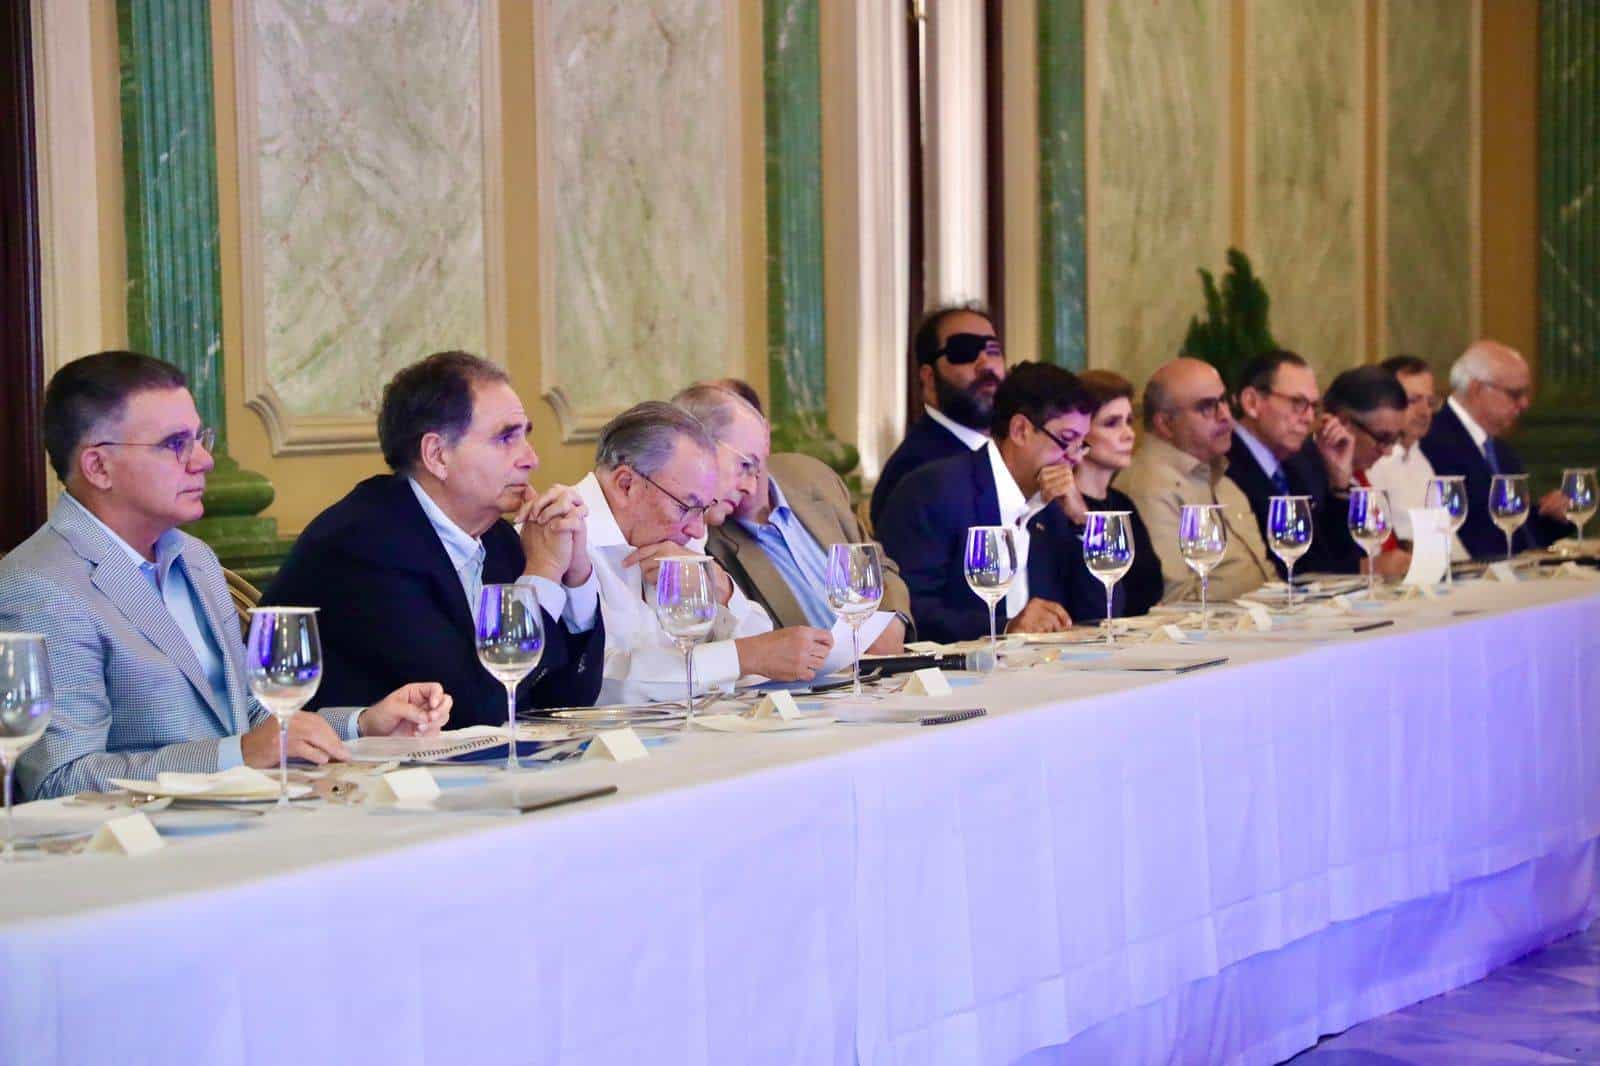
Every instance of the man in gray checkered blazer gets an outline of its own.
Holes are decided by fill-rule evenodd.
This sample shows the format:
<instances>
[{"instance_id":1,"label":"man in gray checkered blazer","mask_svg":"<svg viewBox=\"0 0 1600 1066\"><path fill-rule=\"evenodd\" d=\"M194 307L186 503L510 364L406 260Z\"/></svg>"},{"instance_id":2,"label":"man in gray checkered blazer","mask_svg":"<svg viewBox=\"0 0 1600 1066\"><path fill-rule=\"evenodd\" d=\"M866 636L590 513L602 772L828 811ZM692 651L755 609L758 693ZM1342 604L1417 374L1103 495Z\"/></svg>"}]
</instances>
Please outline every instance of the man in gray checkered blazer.
<instances>
[{"instance_id":1,"label":"man in gray checkered blazer","mask_svg":"<svg viewBox=\"0 0 1600 1066\"><path fill-rule=\"evenodd\" d=\"M158 771L214 771L236 765L275 767L278 757L278 725L248 691L240 632L219 562L207 545L175 528L200 517L213 433L202 426L181 370L132 352L104 352L71 362L54 376L45 394L45 449L65 489L46 524L0 563L0 629L44 633L55 695L52 720L43 737L20 756L16 775L23 797L40 798L108 788L109 778L151 779ZM289 755L319 763L346 756L344 741L359 735L435 733L448 718L451 701L438 684L407 684L367 709L343 708L296 714L289 729Z\"/></svg>"}]
</instances>

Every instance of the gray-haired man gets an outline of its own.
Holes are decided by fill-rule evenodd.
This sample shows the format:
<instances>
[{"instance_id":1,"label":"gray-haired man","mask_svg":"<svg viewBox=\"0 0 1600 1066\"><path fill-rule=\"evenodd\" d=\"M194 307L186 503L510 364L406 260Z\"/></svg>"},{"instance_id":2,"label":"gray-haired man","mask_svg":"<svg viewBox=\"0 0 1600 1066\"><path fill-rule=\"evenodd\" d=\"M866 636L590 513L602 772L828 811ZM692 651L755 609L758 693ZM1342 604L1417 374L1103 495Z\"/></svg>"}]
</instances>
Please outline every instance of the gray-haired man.
<instances>
[{"instance_id":1,"label":"gray-haired man","mask_svg":"<svg viewBox=\"0 0 1600 1066\"><path fill-rule=\"evenodd\" d=\"M698 420L676 405L649 401L623 412L602 430L594 470L576 488L587 507L586 545L599 585L603 618L608 637L601 702L677 697L682 690L684 661L656 618L653 607L655 575L662 557L695 553L706 534L705 512L717 504L720 485L716 446ZM813 678L832 645L829 632L805 626L774 631L768 615L739 591L722 569L712 562L719 607L711 639L694 652L697 688L725 687L746 673L782 680Z\"/></svg>"}]
</instances>

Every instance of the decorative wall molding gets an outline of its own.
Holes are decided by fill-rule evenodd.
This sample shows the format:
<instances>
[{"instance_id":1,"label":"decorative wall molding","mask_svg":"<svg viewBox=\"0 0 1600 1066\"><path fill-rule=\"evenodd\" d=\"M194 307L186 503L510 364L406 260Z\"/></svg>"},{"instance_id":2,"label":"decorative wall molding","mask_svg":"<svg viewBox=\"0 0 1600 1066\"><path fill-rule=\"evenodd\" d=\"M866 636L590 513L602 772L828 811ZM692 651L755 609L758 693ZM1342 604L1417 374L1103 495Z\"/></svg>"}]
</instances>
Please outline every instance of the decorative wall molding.
<instances>
[{"instance_id":1,"label":"decorative wall molding","mask_svg":"<svg viewBox=\"0 0 1600 1066\"><path fill-rule=\"evenodd\" d=\"M631 405L688 383L687 376L737 375L743 373L745 317L742 160L746 148L740 126L739 99L754 88L741 85L739 54L742 19L757 17L741 0L720 0L723 91L716 98L723 111L720 124L725 149L722 198L716 221L723 226L723 241L704 243L702 259L719 267L720 301L714 334L652 352L629 344L625 350L589 350L563 341L562 316L572 312L560 296L564 285L559 271L577 268L573 250L560 248L561 222L575 217L562 206L562 190L594 185L594 174L562 174L555 139L559 130L573 136L580 132L554 120L558 92L581 92L571 71L556 77L556 26L561 0L536 0L533 11L536 118L536 171L539 242L539 388L557 418L563 443L593 442L606 422ZM577 381L575 375L596 375L611 388L595 389ZM591 72L613 86L618 73L596 66ZM689 375L661 373L663 365L688 368ZM583 316L593 322L606 321L605 313L598 309ZM694 360L697 352L710 346L716 358ZM647 253L645 234L639 234L640 256ZM693 234L685 234L679 243L692 248ZM645 13L636 6L630 13L642 21Z\"/></svg>"},{"instance_id":2,"label":"decorative wall molding","mask_svg":"<svg viewBox=\"0 0 1600 1066\"><path fill-rule=\"evenodd\" d=\"M271 376L268 365L260 153L262 149L259 121L259 47L253 15L257 0L234 0L235 67L243 295L243 364L247 406L261 417L268 432L274 455L375 451L378 445L374 412L355 410L330 414L309 414L295 410ZM503 178L499 63L499 0L474 0L478 7L478 32L483 224L482 262L484 295L482 353L495 362L505 363L506 321ZM440 336L434 344L441 348L462 345L460 338Z\"/></svg>"}]
</instances>

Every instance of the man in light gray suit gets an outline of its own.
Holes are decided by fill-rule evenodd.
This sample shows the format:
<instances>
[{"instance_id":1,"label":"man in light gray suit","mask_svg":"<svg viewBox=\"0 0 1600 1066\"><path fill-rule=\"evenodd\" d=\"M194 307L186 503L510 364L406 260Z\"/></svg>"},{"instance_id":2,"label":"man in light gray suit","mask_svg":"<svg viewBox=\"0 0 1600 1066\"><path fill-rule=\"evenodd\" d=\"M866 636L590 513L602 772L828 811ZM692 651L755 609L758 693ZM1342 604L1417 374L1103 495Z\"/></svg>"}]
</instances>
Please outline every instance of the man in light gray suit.
<instances>
[{"instance_id":1,"label":"man in light gray suit","mask_svg":"<svg viewBox=\"0 0 1600 1066\"><path fill-rule=\"evenodd\" d=\"M152 779L159 771L214 771L242 764L265 768L278 764L278 725L248 691L240 633L219 562L207 545L175 528L201 517L214 433L202 427L182 372L165 362L131 352L103 352L71 362L54 376L45 392L44 423L46 452L65 489L45 525L0 563L0 629L44 633L55 695L53 717L45 735L18 760L17 777L23 796L36 799L107 788L108 778ZM362 735L435 733L448 718L451 700L436 683L407 684L368 709L344 708L295 715L289 729L289 755L320 764L346 756L344 741Z\"/></svg>"}]
</instances>

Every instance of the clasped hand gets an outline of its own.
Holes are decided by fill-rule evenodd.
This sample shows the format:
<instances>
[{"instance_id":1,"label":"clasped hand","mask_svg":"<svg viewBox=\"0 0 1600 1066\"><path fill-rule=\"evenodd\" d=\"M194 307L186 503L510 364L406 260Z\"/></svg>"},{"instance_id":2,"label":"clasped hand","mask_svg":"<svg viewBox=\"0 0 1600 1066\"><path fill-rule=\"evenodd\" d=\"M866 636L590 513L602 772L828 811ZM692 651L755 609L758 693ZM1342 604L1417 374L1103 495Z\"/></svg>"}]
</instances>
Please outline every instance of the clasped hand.
<instances>
[{"instance_id":1,"label":"clasped hand","mask_svg":"<svg viewBox=\"0 0 1600 1066\"><path fill-rule=\"evenodd\" d=\"M516 513L515 522L519 527L525 558L524 575L544 577L571 587L583 585L590 578L592 567L587 551L586 530L587 505L571 486L556 484L536 495L530 486L525 501Z\"/></svg>"}]
</instances>

